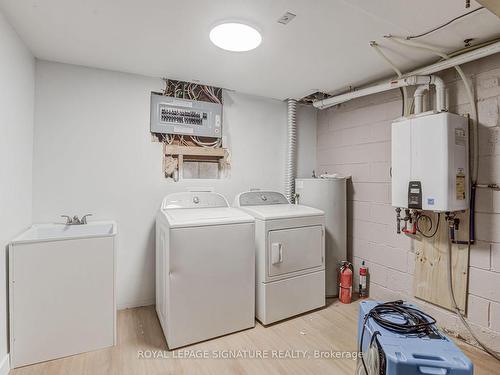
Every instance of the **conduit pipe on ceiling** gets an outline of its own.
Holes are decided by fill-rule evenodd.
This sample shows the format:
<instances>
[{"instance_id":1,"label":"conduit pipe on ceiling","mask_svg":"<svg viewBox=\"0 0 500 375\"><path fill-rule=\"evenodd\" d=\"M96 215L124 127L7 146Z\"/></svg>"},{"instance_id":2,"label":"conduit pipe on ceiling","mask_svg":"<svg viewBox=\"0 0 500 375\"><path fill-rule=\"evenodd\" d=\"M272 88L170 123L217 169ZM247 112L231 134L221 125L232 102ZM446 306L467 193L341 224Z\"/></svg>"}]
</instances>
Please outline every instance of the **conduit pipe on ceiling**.
<instances>
[{"instance_id":1,"label":"conduit pipe on ceiling","mask_svg":"<svg viewBox=\"0 0 500 375\"><path fill-rule=\"evenodd\" d=\"M295 189L296 167L296 161L297 157L296 152L297 130L296 115L297 100L293 99L287 99L287 149L286 156L285 179L285 195L290 202L294 204L295 198Z\"/></svg>"},{"instance_id":2,"label":"conduit pipe on ceiling","mask_svg":"<svg viewBox=\"0 0 500 375\"><path fill-rule=\"evenodd\" d=\"M471 51L462 53L463 54L454 55L451 53L449 58L424 67L417 69L404 75L420 75L431 74L451 68L455 66L478 60L482 58L490 56L500 52L500 41L498 41L485 46L475 49Z\"/></svg>"},{"instance_id":3,"label":"conduit pipe on ceiling","mask_svg":"<svg viewBox=\"0 0 500 375\"><path fill-rule=\"evenodd\" d=\"M398 77L400 79L403 75L399 68L383 53L379 46L375 41L370 41L370 45L379 56L394 70ZM409 109L408 102L408 95L407 88L403 86L402 90L403 100L403 116L407 116L409 113L410 107Z\"/></svg>"},{"instance_id":4,"label":"conduit pipe on ceiling","mask_svg":"<svg viewBox=\"0 0 500 375\"><path fill-rule=\"evenodd\" d=\"M344 94L313 102L314 107L321 109L327 108L353 99L377 93L388 91L397 88L419 85L426 85L433 84L436 88L436 110L440 111L442 110L446 110L445 105L445 86L443 81L441 78L432 75L428 76L421 76L415 75L391 81Z\"/></svg>"},{"instance_id":5,"label":"conduit pipe on ceiling","mask_svg":"<svg viewBox=\"0 0 500 375\"><path fill-rule=\"evenodd\" d=\"M471 51L470 51L430 65L405 74L404 77L408 77L418 75L426 75L431 74L462 64L480 59L500 52L500 41L488 45ZM336 98L341 97L348 94L344 94L342 95L336 96L326 99L313 102L314 107L321 109L323 109L349 100L353 98L349 98L336 102ZM364 95L354 96L359 97L385 91L388 89L380 90L382 87L386 87L387 83L383 83L377 85L371 86L367 88L352 92L354 93L364 90L371 90ZM391 88L397 88L398 86Z\"/></svg>"}]
</instances>

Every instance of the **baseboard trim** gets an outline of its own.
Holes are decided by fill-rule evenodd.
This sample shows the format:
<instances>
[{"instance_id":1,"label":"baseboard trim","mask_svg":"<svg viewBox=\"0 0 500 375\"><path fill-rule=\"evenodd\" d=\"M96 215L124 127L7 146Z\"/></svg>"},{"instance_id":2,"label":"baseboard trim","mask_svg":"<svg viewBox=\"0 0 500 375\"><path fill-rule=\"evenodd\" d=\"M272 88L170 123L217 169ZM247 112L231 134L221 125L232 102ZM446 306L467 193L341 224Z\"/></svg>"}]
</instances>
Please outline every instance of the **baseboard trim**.
<instances>
[{"instance_id":1,"label":"baseboard trim","mask_svg":"<svg viewBox=\"0 0 500 375\"><path fill-rule=\"evenodd\" d=\"M6 354L0 363L0 375L8 375L8 374L10 370L10 361L9 354Z\"/></svg>"},{"instance_id":2,"label":"baseboard trim","mask_svg":"<svg viewBox=\"0 0 500 375\"><path fill-rule=\"evenodd\" d=\"M117 310L121 310L133 308L147 306L156 304L154 299L146 299L148 300L129 302L121 303L117 304Z\"/></svg>"}]
</instances>

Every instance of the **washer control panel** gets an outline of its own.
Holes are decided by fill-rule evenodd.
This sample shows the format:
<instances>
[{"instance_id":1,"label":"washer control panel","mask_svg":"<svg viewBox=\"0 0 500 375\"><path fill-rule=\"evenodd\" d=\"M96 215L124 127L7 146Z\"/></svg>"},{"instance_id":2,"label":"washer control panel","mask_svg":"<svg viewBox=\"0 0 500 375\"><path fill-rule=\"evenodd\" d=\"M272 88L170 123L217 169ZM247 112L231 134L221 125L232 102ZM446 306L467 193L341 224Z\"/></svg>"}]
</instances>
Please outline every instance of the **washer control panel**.
<instances>
[{"instance_id":1,"label":"washer control panel","mask_svg":"<svg viewBox=\"0 0 500 375\"><path fill-rule=\"evenodd\" d=\"M210 192L180 192L170 194L164 198L162 205L162 209L192 208L206 208L225 207L229 207L227 200L221 194Z\"/></svg>"}]
</instances>

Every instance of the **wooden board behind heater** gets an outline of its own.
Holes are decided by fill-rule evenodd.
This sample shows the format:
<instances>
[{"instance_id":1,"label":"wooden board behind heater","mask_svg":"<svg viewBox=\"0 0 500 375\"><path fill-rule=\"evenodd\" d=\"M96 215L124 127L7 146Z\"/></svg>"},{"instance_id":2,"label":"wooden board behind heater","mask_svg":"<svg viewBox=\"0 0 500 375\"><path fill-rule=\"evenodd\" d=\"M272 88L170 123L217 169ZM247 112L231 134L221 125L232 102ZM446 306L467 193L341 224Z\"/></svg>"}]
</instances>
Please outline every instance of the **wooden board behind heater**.
<instances>
[{"instance_id":1,"label":"wooden board behind heater","mask_svg":"<svg viewBox=\"0 0 500 375\"><path fill-rule=\"evenodd\" d=\"M438 232L434 238L422 238L415 241L415 248L416 258L414 278L414 295L418 298L453 311L448 284L448 258L447 254L448 250L448 226L445 221L444 214L441 214L440 227ZM467 299L469 254L467 245L454 245L452 247L452 269L454 292L457 304L461 310L465 312ZM460 220L459 240L467 240L468 226L468 211L465 213L461 213L457 215Z\"/></svg>"}]
</instances>

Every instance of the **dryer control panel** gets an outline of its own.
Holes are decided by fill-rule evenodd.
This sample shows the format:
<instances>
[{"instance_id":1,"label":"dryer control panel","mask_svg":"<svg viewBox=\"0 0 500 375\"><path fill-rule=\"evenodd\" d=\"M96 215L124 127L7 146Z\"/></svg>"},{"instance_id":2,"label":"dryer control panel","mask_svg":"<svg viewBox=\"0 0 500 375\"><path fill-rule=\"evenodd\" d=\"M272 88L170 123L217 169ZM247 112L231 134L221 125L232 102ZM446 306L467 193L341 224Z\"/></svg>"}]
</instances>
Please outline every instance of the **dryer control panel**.
<instances>
[{"instance_id":1,"label":"dryer control panel","mask_svg":"<svg viewBox=\"0 0 500 375\"><path fill-rule=\"evenodd\" d=\"M289 203L285 196L279 192L267 191L252 191L248 192L242 193L237 197L239 207L240 206L247 206L266 205L285 204L289 204Z\"/></svg>"}]
</instances>

